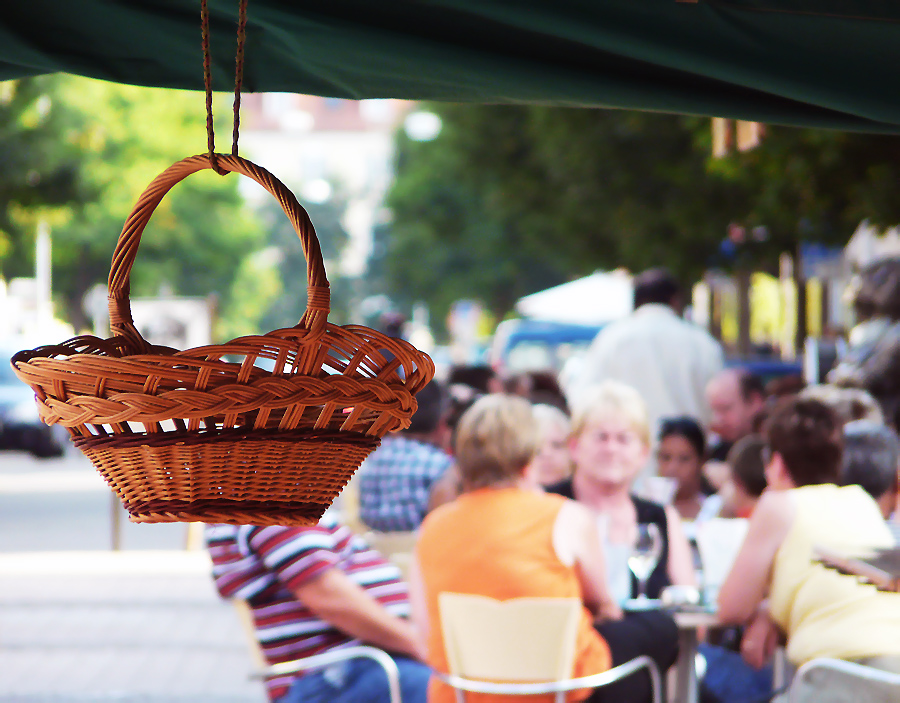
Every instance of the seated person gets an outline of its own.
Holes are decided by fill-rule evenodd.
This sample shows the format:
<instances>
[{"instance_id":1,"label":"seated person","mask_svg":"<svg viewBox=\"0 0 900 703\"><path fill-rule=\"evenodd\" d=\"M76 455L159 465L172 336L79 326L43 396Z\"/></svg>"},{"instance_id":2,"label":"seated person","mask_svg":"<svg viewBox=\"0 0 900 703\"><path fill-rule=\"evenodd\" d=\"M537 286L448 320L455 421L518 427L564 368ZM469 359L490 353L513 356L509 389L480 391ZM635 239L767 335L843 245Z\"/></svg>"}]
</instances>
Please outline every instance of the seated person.
<instances>
[{"instance_id":1,"label":"seated person","mask_svg":"<svg viewBox=\"0 0 900 703\"><path fill-rule=\"evenodd\" d=\"M839 487L842 447L841 422L833 411L818 400L797 398L780 404L771 414L766 431L768 454L766 464L768 486L751 517L748 532L731 571L718 595L719 617L723 623L749 624L742 641L742 654L749 663L758 666L768 659L778 640L778 629L787 636L786 655L795 667L818 657L833 657L900 672L900 594L883 592L813 561L814 546L843 550L888 546L894 542L876 502L859 486Z\"/></svg>"},{"instance_id":2,"label":"seated person","mask_svg":"<svg viewBox=\"0 0 900 703\"><path fill-rule=\"evenodd\" d=\"M462 417L457 438L457 467L463 481L463 495L429 514L421 527L411 582L415 619L428 640L428 662L437 670L448 671L438 607L438 595L443 592L478 594L502 600L523 597L579 597L585 605L579 627L574 677L599 673L634 657L637 639L628 635L640 627L627 625L606 586L602 548L591 513L578 503L536 490L523 475L536 447L536 425L529 402L510 395L488 395L478 400ZM642 672L619 682L624 688L611 700L646 701L650 694L649 678ZM651 643L677 640L677 630L668 615L656 611ZM449 703L455 699L452 689L434 678L429 691L429 703ZM592 694L589 701L603 700L614 693L607 686ZM674 650L657 660L663 672L674 660ZM477 701L507 701L507 697L477 696ZM581 691L572 700L582 700L588 692ZM528 700L550 700L549 695ZM637 653L658 654L647 650Z\"/></svg>"},{"instance_id":3,"label":"seated person","mask_svg":"<svg viewBox=\"0 0 900 703\"><path fill-rule=\"evenodd\" d=\"M570 421L567 415L557 407L538 403L531 408L537 424L538 440L538 447L534 457L526 469L526 475L538 488L550 485L569 478L572 472L572 465L568 442L570 427Z\"/></svg>"},{"instance_id":4,"label":"seated person","mask_svg":"<svg viewBox=\"0 0 900 703\"><path fill-rule=\"evenodd\" d=\"M760 435L755 434L746 436L734 444L728 454L726 463L729 468L729 475L719 494L722 500L720 516L730 518L749 518L759 499L766 487L765 468L763 458L765 439Z\"/></svg>"},{"instance_id":5,"label":"seated person","mask_svg":"<svg viewBox=\"0 0 900 703\"><path fill-rule=\"evenodd\" d=\"M878 504L885 519L889 519L897 509L900 490L898 475L900 471L900 439L893 430L883 425L862 420L848 423L844 427L844 450L841 477L841 485L859 485L869 493Z\"/></svg>"},{"instance_id":6,"label":"seated person","mask_svg":"<svg viewBox=\"0 0 900 703\"><path fill-rule=\"evenodd\" d=\"M706 395L711 411L711 419L709 429L717 436L709 450L710 460L723 463L732 445L739 439L752 433L756 416L765 409L766 401L765 387L761 378L747 369L734 367L724 369L707 384Z\"/></svg>"},{"instance_id":7,"label":"seated person","mask_svg":"<svg viewBox=\"0 0 900 703\"><path fill-rule=\"evenodd\" d=\"M389 652L399 668L403 703L424 703L431 670L419 661L425 655L419 635L407 620L409 605L406 586L400 579L400 571L328 514L314 527L274 527L207 525L206 536L216 587L223 598L242 598L250 604L259 642L269 665L299 659L356 644L369 644ZM272 703L386 703L389 691L383 669L372 660L359 658L337 663L314 671L270 677L265 683Z\"/></svg>"},{"instance_id":8,"label":"seated person","mask_svg":"<svg viewBox=\"0 0 900 703\"><path fill-rule=\"evenodd\" d=\"M682 519L689 520L702 519L715 516L719 509L720 501L717 497L710 496L702 489L707 486L702 474L706 448L706 443L703 429L697 421L690 417L664 418L660 425L657 452L657 470L659 475L675 480L677 484L673 504Z\"/></svg>"},{"instance_id":9,"label":"seated person","mask_svg":"<svg viewBox=\"0 0 900 703\"><path fill-rule=\"evenodd\" d=\"M431 381L417 396L418 407L407 429L386 436L379 447L365 460L358 471L360 520L371 528L381 532L414 531L418 527L429 508L430 495L433 487L453 464L452 459L441 446L444 440L443 435L448 432L445 422L445 394L438 381Z\"/></svg>"},{"instance_id":10,"label":"seated person","mask_svg":"<svg viewBox=\"0 0 900 703\"><path fill-rule=\"evenodd\" d=\"M677 512L670 506L666 507L637 497L631 493L632 485L647 462L650 450L650 434L646 405L637 391L628 385L615 381L605 381L586 391L574 409L570 444L575 471L571 479L549 486L547 490L576 500L594 513L605 549L610 590L620 604L637 595L637 583L626 564L637 533L638 524L655 524L662 539L659 559L646 584L646 594L651 598L658 598L663 588L671 584L695 585L694 566L690 547Z\"/></svg>"}]
</instances>

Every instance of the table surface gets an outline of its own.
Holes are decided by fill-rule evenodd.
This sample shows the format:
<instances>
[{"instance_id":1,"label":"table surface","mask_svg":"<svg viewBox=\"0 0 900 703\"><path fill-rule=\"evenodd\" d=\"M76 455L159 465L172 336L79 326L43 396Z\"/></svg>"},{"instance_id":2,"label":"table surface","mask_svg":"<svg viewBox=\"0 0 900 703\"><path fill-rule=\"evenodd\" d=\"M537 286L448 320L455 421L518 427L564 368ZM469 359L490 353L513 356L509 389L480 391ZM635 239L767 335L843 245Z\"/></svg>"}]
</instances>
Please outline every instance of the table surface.
<instances>
[{"instance_id":1,"label":"table surface","mask_svg":"<svg viewBox=\"0 0 900 703\"><path fill-rule=\"evenodd\" d=\"M718 624L718 616L716 612L711 610L681 610L675 609L668 611L672 614L677 626L681 629L707 627L712 627Z\"/></svg>"}]
</instances>

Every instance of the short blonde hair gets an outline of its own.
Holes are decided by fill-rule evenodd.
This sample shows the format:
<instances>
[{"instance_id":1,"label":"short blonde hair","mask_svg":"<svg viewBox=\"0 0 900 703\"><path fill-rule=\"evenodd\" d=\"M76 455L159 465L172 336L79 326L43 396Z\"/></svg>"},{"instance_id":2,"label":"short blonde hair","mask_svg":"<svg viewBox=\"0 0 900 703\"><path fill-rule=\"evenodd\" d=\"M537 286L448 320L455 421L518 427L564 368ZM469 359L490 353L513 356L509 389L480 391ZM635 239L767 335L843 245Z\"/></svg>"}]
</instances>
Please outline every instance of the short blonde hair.
<instances>
[{"instance_id":1,"label":"short blonde hair","mask_svg":"<svg viewBox=\"0 0 900 703\"><path fill-rule=\"evenodd\" d=\"M649 421L646 403L638 391L634 388L624 383L612 380L606 380L586 390L573 409L572 418L572 436L577 438L591 421L598 417L613 415L625 419L647 447L651 444Z\"/></svg>"},{"instance_id":2,"label":"short blonde hair","mask_svg":"<svg viewBox=\"0 0 900 703\"><path fill-rule=\"evenodd\" d=\"M458 469L466 491L489 486L520 477L538 449L537 423L534 417L531 404L521 397L504 394L489 394L477 400L461 417L456 438L456 457Z\"/></svg>"}]
</instances>

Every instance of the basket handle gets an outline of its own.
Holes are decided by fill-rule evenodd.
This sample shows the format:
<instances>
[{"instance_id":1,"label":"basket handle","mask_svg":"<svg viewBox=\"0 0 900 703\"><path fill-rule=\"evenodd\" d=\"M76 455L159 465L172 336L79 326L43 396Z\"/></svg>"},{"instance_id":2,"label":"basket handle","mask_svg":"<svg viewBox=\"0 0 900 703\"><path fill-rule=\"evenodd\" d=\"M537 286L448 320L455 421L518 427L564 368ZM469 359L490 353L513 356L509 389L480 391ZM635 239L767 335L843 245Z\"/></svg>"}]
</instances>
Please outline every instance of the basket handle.
<instances>
[{"instance_id":1,"label":"basket handle","mask_svg":"<svg viewBox=\"0 0 900 703\"><path fill-rule=\"evenodd\" d=\"M136 257L142 233L155 209L173 186L195 172L212 168L208 153L185 158L171 166L155 178L138 199L121 232L113 255L108 282L108 299L110 326L114 336L120 336L140 352L144 352L150 347L134 326L130 305L130 273ZM307 213L290 190L268 171L239 156L218 154L217 164L226 171L239 173L255 180L278 200L298 234L307 262L308 297L307 308L297 327L307 329L311 336L318 336L324 329L330 308L330 290L316 233Z\"/></svg>"}]
</instances>

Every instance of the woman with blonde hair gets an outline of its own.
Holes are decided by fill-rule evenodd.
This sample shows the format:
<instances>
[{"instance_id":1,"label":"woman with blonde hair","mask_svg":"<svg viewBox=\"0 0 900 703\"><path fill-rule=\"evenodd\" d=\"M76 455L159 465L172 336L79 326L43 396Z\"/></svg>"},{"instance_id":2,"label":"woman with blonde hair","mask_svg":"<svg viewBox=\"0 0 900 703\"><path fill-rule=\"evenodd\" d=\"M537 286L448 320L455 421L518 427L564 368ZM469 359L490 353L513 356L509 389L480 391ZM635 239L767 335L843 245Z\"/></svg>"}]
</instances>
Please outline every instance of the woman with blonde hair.
<instances>
[{"instance_id":1,"label":"woman with blonde hair","mask_svg":"<svg viewBox=\"0 0 900 703\"><path fill-rule=\"evenodd\" d=\"M536 425L530 403L519 397L496 394L482 397L461 418L456 441L456 459L463 487L462 496L430 513L421 526L410 583L414 619L427 639L428 663L438 671L448 671L438 607L438 595L443 592L478 594L502 600L526 597L578 597L585 603L577 637L575 677L609 670L613 660L608 645L593 626L594 621L621 617L621 612L606 590L603 553L590 513L576 503L535 490L524 475L536 448ZM434 677L429 690L428 703L449 703L456 700L453 691ZM469 700L488 701L496 697L470 695Z\"/></svg>"},{"instance_id":2,"label":"woman with blonde hair","mask_svg":"<svg viewBox=\"0 0 900 703\"><path fill-rule=\"evenodd\" d=\"M572 465L568 442L570 430L570 418L557 407L546 404L535 404L532 409L533 415L537 424L538 446L536 453L526 469L526 476L538 487L548 486L569 478L572 472Z\"/></svg>"},{"instance_id":3,"label":"woman with blonde hair","mask_svg":"<svg viewBox=\"0 0 900 703\"><path fill-rule=\"evenodd\" d=\"M548 487L549 491L572 498L592 510L602 532L611 568L619 567L619 581L610 585L620 603L637 595L637 582L629 576L625 562L640 524L655 524L661 538L661 552L657 565L646 582L646 596L657 598L664 587L671 584L694 585L694 572L690 548L677 512L671 506L663 506L637 497L631 491L633 484L649 459L650 433L646 405L638 392L629 385L609 380L595 386L584 394L573 412L570 448L575 469L572 478ZM622 583L621 573L624 568L625 579Z\"/></svg>"}]
</instances>

